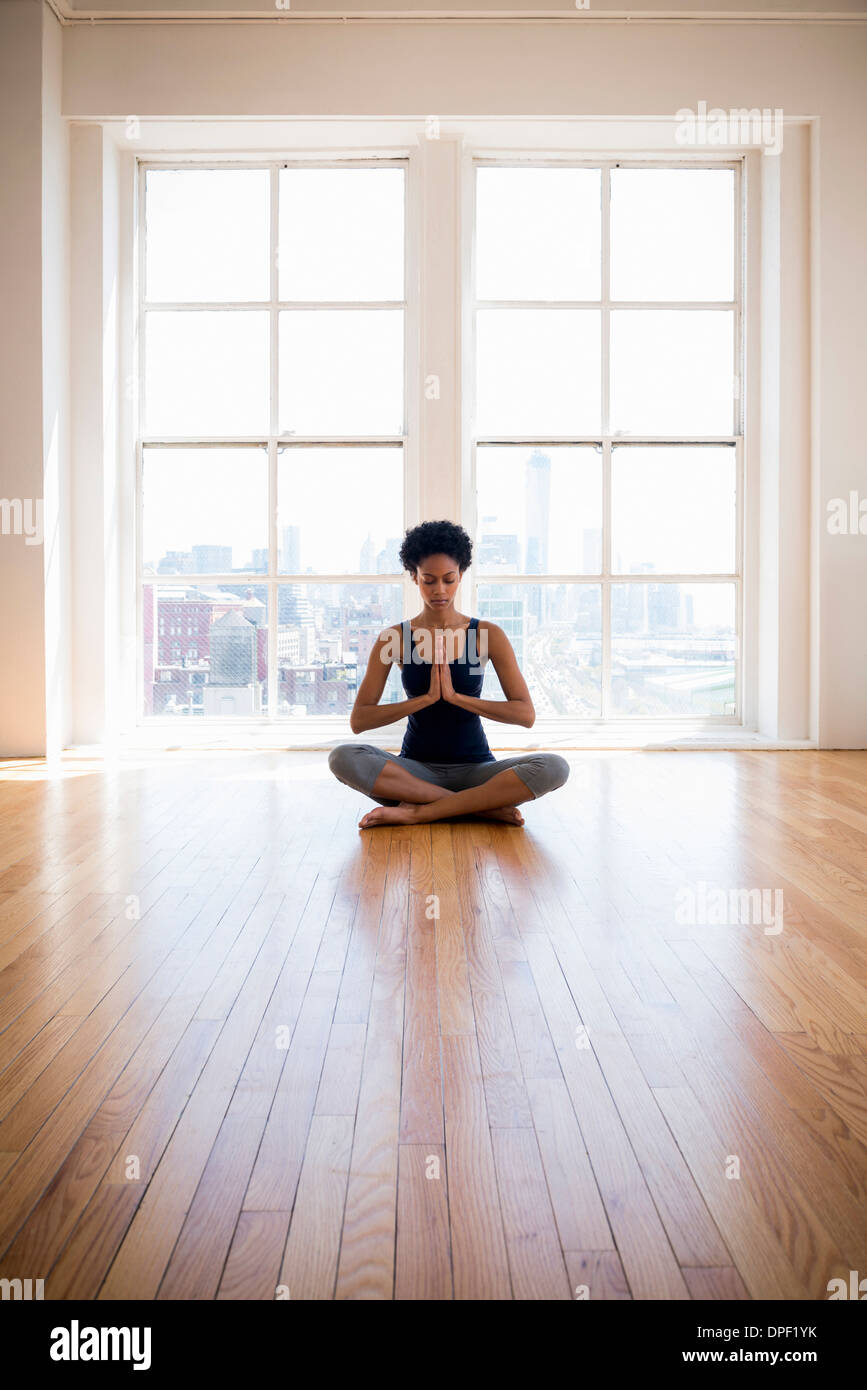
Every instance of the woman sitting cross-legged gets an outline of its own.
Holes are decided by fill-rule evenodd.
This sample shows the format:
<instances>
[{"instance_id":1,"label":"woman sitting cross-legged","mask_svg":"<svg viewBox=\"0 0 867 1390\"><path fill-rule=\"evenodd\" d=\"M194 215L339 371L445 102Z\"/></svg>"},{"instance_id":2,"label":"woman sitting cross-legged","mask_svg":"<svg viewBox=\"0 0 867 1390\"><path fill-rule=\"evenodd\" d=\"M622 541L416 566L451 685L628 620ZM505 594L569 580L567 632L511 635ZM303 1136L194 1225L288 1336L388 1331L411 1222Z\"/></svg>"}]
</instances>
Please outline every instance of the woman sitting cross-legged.
<instances>
[{"instance_id":1,"label":"woman sitting cross-legged","mask_svg":"<svg viewBox=\"0 0 867 1390\"><path fill-rule=\"evenodd\" d=\"M497 624L462 615L454 607L455 593L472 556L472 543L464 528L448 521L426 522L406 532L399 558L419 588L424 604L420 614L378 634L349 720L353 733L359 733L409 717L399 757L368 743L343 743L329 753L329 767L339 781L366 794L381 805L362 816L360 828L394 824L417 824L467 815L523 825L523 816L517 806L563 785L569 774L569 763L558 754L536 752L495 761L479 716L531 728L536 713L509 639ZM392 662L399 664L406 700L379 705ZM485 700L480 697L487 656L492 660L506 700Z\"/></svg>"}]
</instances>

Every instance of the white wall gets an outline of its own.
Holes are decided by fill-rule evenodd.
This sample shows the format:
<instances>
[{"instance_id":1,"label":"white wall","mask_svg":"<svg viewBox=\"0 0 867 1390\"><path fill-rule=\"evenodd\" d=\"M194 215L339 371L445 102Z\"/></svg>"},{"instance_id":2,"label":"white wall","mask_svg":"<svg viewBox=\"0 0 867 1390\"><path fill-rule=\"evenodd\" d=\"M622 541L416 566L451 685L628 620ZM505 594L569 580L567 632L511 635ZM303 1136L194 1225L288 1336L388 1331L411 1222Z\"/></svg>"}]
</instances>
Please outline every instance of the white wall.
<instances>
[{"instance_id":1,"label":"white wall","mask_svg":"<svg viewBox=\"0 0 867 1390\"><path fill-rule=\"evenodd\" d=\"M3 315L0 356L0 497L33 502L42 498L42 182L42 8L25 0L11 0L0 7L0 186L3 190L3 208L0 220L0 303ZM3 678L0 682L0 736L3 752L13 756L44 752L46 704L43 550L39 545L26 545L24 535L0 534L0 632Z\"/></svg>"},{"instance_id":2,"label":"white wall","mask_svg":"<svg viewBox=\"0 0 867 1390\"><path fill-rule=\"evenodd\" d=\"M67 119L284 116L438 115L442 118L489 114L667 117L704 99L709 106L782 108L787 117L818 117L798 161L808 160L813 217L807 249L782 226L779 240L784 255L812 259L811 340L804 346L804 320L783 319L780 331L787 360L806 354L813 373L809 401L789 399L793 373L782 364L778 494L783 524L806 536L806 500L801 472L794 493L789 490L790 453L809 430L813 483L813 634L816 642L812 732L823 747L867 746L867 536L830 536L824 526L825 503L854 489L867 496L860 385L867 369L867 287L863 249L867 241L867 188L862 177L867 29L855 25L641 24L627 26L577 23L345 24L77 24L64 28L63 113ZM23 674L18 690L0 692L0 699L17 722L9 748L38 743L42 675L19 632ZM28 338L37 258L27 248L10 287L14 315L27 327L18 399L32 416L38 393L39 361ZM778 614L782 626L775 639L785 662L798 624L806 621L808 547L804 545L802 573L788 575ZM30 167L6 119L0 139L20 168L16 215L32 227L33 191ZM800 683L794 691L795 715L778 699L771 721L789 737L808 736L804 722L806 666L800 658ZM38 597L26 556L4 544L7 584L19 585L38 615ZM12 64L12 94L1 97L9 112L39 120L32 93L17 64ZM26 0L0 6L6 24L25 25ZM4 275L27 233L23 224L3 256ZM33 438L25 421L17 437L20 444ZM26 148L38 154L38 138L30 134Z\"/></svg>"},{"instance_id":3,"label":"white wall","mask_svg":"<svg viewBox=\"0 0 867 1390\"><path fill-rule=\"evenodd\" d=\"M69 399L69 127L62 117L62 33L60 24L47 6L42 8L43 22L42 112L42 255L43 449L46 691L46 752L56 756L72 738L70 667L71 648L70 597L71 518Z\"/></svg>"},{"instance_id":4,"label":"white wall","mask_svg":"<svg viewBox=\"0 0 867 1390\"><path fill-rule=\"evenodd\" d=\"M70 353L71 405L71 436L75 481L71 501L71 605L75 636L72 646L72 720L75 742L91 744L101 742L106 724L106 668L104 644L105 620L104 612L105 560L103 544L93 542L94 530L100 535L103 527L95 523L104 515L105 470L103 444L104 397L103 388L104 343L103 338L104 306L103 300L104 222L102 191L103 132L98 124L71 125L71 236L70 311L74 335L74 351Z\"/></svg>"},{"instance_id":5,"label":"white wall","mask_svg":"<svg viewBox=\"0 0 867 1390\"><path fill-rule=\"evenodd\" d=\"M10 757L58 753L71 737L70 715L68 329L68 221L69 193L68 126L61 114L63 46L61 26L49 8L29 0L9 0L0 7L0 167L3 206L0 221L0 303L4 312L0 337L0 497L42 505L41 544L28 544L23 534L0 534L0 633L3 678L0 682L0 752Z\"/></svg>"}]
</instances>

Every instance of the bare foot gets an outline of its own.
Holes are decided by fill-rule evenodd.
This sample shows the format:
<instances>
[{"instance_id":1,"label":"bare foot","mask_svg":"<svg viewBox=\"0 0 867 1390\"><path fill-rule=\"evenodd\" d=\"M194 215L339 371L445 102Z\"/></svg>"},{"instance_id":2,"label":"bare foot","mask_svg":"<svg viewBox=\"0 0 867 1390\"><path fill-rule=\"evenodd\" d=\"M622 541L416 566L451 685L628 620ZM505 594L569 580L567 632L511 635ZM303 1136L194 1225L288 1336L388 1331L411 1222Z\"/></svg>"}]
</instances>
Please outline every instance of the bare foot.
<instances>
[{"instance_id":1,"label":"bare foot","mask_svg":"<svg viewBox=\"0 0 867 1390\"><path fill-rule=\"evenodd\" d=\"M521 826L524 824L524 817L518 807L505 807L485 811L483 810L468 813L450 818L456 822L470 822L482 819L488 819Z\"/></svg>"},{"instance_id":2,"label":"bare foot","mask_svg":"<svg viewBox=\"0 0 867 1390\"><path fill-rule=\"evenodd\" d=\"M365 814L358 823L360 828L372 828L380 825L409 824L416 823L418 807L412 803L401 802L396 806L386 806L378 807Z\"/></svg>"},{"instance_id":3,"label":"bare foot","mask_svg":"<svg viewBox=\"0 0 867 1390\"><path fill-rule=\"evenodd\" d=\"M506 807L477 813L480 818L489 819L503 822L520 826L524 824L524 818L522 813L518 807Z\"/></svg>"}]
</instances>

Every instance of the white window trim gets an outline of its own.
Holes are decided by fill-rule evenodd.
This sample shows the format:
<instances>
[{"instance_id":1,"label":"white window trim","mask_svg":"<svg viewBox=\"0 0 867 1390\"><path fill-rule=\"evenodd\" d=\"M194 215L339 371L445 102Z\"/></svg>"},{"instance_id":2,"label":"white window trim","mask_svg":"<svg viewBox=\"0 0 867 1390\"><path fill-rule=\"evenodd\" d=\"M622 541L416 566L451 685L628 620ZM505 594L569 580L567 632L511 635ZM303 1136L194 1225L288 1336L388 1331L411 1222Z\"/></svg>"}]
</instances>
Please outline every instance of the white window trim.
<instances>
[{"instance_id":1,"label":"white window trim","mask_svg":"<svg viewBox=\"0 0 867 1390\"><path fill-rule=\"evenodd\" d=\"M88 695L79 673L100 665L82 661L75 676L76 721L71 746L165 746L166 729L140 728L129 718L137 697L137 644L125 615L133 610L134 479L127 463L134 432L124 384L134 375L136 158L236 159L296 156L351 158L374 151L409 157L408 190L417 187L415 224L410 223L408 257L415 250L421 303L437 304L435 322L419 321L407 347L417 346L417 371L409 370L408 431L412 451L412 390L416 390L416 461L437 458L437 470L407 469L406 525L423 516L467 517L466 422L426 408L417 391L425 373L444 365L464 372L459 316L468 306L460 292L463 251L457 193L465 158L550 152L591 162L621 151L630 158L677 155L669 121L483 118L444 118L442 141L425 140L424 121L390 120L244 122L244 141L225 141L231 122L154 122L159 146L130 148L121 120L79 126L73 143L73 270L79 290L71 329L83 350L72 368L82 417L100 423L75 445L73 478L102 497L100 585L95 585L96 565L85 566L73 597L73 645L84 632L91 650L102 632L105 696L103 709ZM747 267L745 318L748 371L741 388L746 405L745 454L755 465L745 470L743 580L757 600L745 607L743 622L743 733L750 746L814 747L815 729L799 718L783 729L781 686L793 673L808 691L809 713L816 714L817 623L800 636L782 582L805 557L778 527L779 564L766 562L766 539L775 519L760 495L766 468L766 433L773 411L766 399L768 322L782 314L783 330L804 315L814 335L817 323L815 276L818 123L801 117L786 123L786 148L779 159L764 157L759 149L729 150L728 158L745 155L749 236L754 253ZM498 747L555 744L559 746L675 746L684 726L661 721L620 731L599 722L549 728L538 720L532 732L490 727ZM244 720L235 735L209 727L190 740L177 719L169 721L175 737L193 743L325 747L347 735L343 719L332 716L303 722ZM787 391L810 392L816 349L808 336L805 351L784 355L778 415L773 421L790 453L795 420L787 411ZM815 488L816 415L795 463L796 482ZM778 206L782 204L798 227L767 237L768 209ZM97 263L91 255L92 206L100 208L103 242ZM403 726L398 723L370 736L388 747L398 744ZM771 632L770 652L764 603L780 610L780 632ZM811 603L815 604L816 571L805 574ZM407 612L416 590L405 577ZM88 233L78 250L74 236L79 226ZM114 412L105 410L106 393L113 393ZM440 198L435 210L428 203L433 188ZM97 541L92 527L80 548ZM811 521L814 555L817 513ZM798 163L798 139L807 156ZM441 200L453 188L453 206Z\"/></svg>"},{"instance_id":2,"label":"white window trim","mask_svg":"<svg viewBox=\"0 0 867 1390\"><path fill-rule=\"evenodd\" d=\"M287 157L281 160L243 159L234 154L219 158L177 160L139 156L136 160L137 273L135 299L139 329L136 341L137 361L135 405L135 627L136 631L135 728L176 727L179 718L144 714L143 593L151 578L143 575L143 449L208 446L268 448L268 568L266 573L190 573L190 584L248 583L267 591L267 716L210 716L203 722L209 727L236 725L260 728L294 729L298 718L276 715L279 691L277 596L280 585L309 582L314 577L316 583L379 583L405 587L404 575L327 574L293 575L278 569L278 458L282 447L322 447L344 444L354 448L381 443L401 450L403 462L403 528L412 525L418 509L419 429L418 295L411 290L417 283L418 176L409 152L372 157L356 152L333 156ZM278 341L280 308L277 264L280 168L285 167L401 167L404 171L404 300L387 305L404 311L404 416L402 434L385 436L329 435L282 437L279 431ZM145 306L139 295L145 279L145 182L148 170L205 169L268 169L270 176L269 300L239 304L215 301L213 309L269 309L269 431L255 436L183 437L144 434L145 382L144 362ZM153 584L184 586L181 576L153 576ZM348 721L341 715L316 716L348 729ZM190 306L154 302L147 309L183 309ZM304 308L334 308L311 302Z\"/></svg>"},{"instance_id":3,"label":"white window trim","mask_svg":"<svg viewBox=\"0 0 867 1390\"><path fill-rule=\"evenodd\" d=\"M586 159L542 152L491 153L477 148L463 151L462 193L465 212L462 254L465 313L464 431L463 444L464 478L462 523L474 538L477 534L476 491L477 450L480 443L598 444L602 445L603 499L603 562L601 575L534 575L532 583L568 583L602 587L602 666L601 717L562 716L548 721L552 728L614 727L674 723L688 729L744 728L744 585L743 581L744 461L744 361L747 356L744 327L745 263L744 216L745 212L743 159L734 160L727 154L717 159L696 156L640 159L632 156ZM734 300L723 303L666 301L657 307L689 310L719 307L734 309L733 373L739 385L730 436L671 436L673 443L727 444L736 450L736 548L734 573L715 575L660 575L634 576L615 574L606 563L611 526L611 476L612 448L667 443L667 436L611 434L609 416L610 373L609 336L611 301L608 282L609 264L605 252L609 244L609 184L611 167L670 168L677 166L732 169L735 175ZM481 167L520 165L529 167L602 168L602 283L600 300L574 306L602 309L602 429L598 435L561 437L477 436L472 428L475 391L475 276L474 245L476 170ZM610 712L611 614L605 591L618 582L734 583L735 598L735 716L674 716L652 720ZM479 574L474 559L469 575L474 613L479 585L507 586L528 580ZM649 302L634 306L652 310L654 304ZM632 306L616 300L617 308Z\"/></svg>"}]
</instances>

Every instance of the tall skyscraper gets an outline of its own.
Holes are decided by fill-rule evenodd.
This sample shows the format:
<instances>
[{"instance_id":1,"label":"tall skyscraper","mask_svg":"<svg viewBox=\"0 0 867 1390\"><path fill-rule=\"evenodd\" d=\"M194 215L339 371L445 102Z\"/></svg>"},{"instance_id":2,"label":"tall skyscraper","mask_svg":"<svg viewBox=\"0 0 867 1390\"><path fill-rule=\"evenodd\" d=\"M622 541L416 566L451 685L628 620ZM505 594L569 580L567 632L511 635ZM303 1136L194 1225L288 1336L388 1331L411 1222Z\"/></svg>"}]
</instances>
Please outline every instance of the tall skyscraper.
<instances>
[{"instance_id":1,"label":"tall skyscraper","mask_svg":"<svg viewBox=\"0 0 867 1390\"><path fill-rule=\"evenodd\" d=\"M360 557L359 572L367 574L376 572L375 562L376 556L376 547L372 537L369 532L367 537L361 548Z\"/></svg>"},{"instance_id":2,"label":"tall skyscraper","mask_svg":"<svg viewBox=\"0 0 867 1390\"><path fill-rule=\"evenodd\" d=\"M377 573L382 574L400 573L401 569L399 557L399 550L402 542L400 537L390 537L386 539L384 548L378 553L376 567Z\"/></svg>"},{"instance_id":3,"label":"tall skyscraper","mask_svg":"<svg viewBox=\"0 0 867 1390\"><path fill-rule=\"evenodd\" d=\"M301 573L300 555L301 551L300 536L300 527L296 525L287 525L282 529L281 562L280 567L283 573Z\"/></svg>"},{"instance_id":4,"label":"tall skyscraper","mask_svg":"<svg viewBox=\"0 0 867 1390\"><path fill-rule=\"evenodd\" d=\"M582 556L583 572L587 574L601 573L602 551L602 534L600 528L585 528L582 532L582 541L583 551Z\"/></svg>"},{"instance_id":5,"label":"tall skyscraper","mask_svg":"<svg viewBox=\"0 0 867 1390\"><path fill-rule=\"evenodd\" d=\"M525 511L527 527L525 570L527 574L545 574L548 570L548 558L550 511L551 458L536 448L526 465L525 492ZM528 590L528 610L539 624L543 619L543 595L540 587Z\"/></svg>"}]
</instances>

